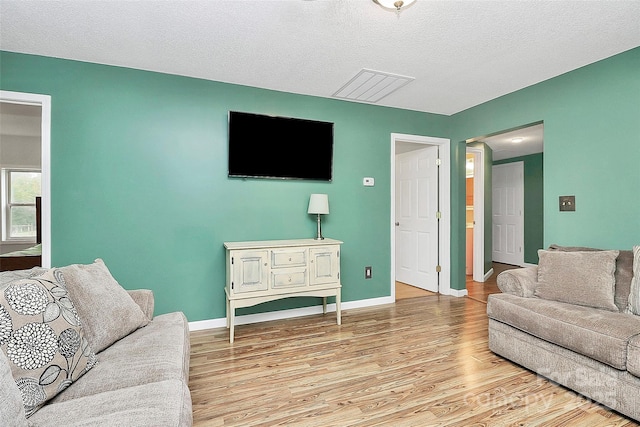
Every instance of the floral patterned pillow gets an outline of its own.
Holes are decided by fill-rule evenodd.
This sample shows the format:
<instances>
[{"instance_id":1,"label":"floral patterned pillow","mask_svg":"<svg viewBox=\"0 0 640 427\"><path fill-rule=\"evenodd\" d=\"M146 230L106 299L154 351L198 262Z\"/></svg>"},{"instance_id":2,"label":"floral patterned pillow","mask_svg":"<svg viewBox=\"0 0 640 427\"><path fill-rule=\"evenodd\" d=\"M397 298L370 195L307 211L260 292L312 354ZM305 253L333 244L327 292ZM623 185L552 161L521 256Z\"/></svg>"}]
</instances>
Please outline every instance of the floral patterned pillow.
<instances>
[{"instance_id":1,"label":"floral patterned pillow","mask_svg":"<svg viewBox=\"0 0 640 427\"><path fill-rule=\"evenodd\" d=\"M52 269L39 276L15 280L0 286L0 347L9 360L13 377L21 393L27 417L33 414L47 401L62 391L96 364L96 357L85 338L77 312L69 297L63 281L59 280L59 271Z\"/></svg>"}]
</instances>

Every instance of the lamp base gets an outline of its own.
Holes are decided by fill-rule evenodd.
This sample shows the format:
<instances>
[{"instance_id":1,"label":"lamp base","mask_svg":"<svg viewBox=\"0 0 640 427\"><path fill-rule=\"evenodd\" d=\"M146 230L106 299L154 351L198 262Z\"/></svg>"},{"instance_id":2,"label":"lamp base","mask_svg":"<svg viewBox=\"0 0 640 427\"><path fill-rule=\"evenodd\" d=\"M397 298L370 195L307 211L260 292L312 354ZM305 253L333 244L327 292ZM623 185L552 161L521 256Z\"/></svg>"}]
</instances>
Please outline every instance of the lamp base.
<instances>
[{"instance_id":1,"label":"lamp base","mask_svg":"<svg viewBox=\"0 0 640 427\"><path fill-rule=\"evenodd\" d=\"M322 236L321 227L321 215L319 214L317 214L317 235L314 240L324 240L324 237Z\"/></svg>"}]
</instances>

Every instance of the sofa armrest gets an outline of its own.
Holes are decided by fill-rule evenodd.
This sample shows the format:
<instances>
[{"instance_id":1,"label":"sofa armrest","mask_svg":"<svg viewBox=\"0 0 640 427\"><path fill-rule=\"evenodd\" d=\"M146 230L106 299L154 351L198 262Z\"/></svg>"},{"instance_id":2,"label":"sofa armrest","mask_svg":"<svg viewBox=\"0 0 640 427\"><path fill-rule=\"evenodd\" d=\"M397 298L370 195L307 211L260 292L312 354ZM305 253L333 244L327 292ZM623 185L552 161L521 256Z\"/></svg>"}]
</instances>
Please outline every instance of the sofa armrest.
<instances>
[{"instance_id":1,"label":"sofa armrest","mask_svg":"<svg viewBox=\"0 0 640 427\"><path fill-rule=\"evenodd\" d=\"M154 308L154 298L153 291L145 289L140 289L136 290L129 290L127 291L132 298L140 307L145 315L149 320L153 320Z\"/></svg>"},{"instance_id":2,"label":"sofa armrest","mask_svg":"<svg viewBox=\"0 0 640 427\"><path fill-rule=\"evenodd\" d=\"M523 297L533 297L535 289L537 285L537 276L538 266L528 267L502 271L497 277L497 284L499 288L503 293L507 293Z\"/></svg>"}]
</instances>

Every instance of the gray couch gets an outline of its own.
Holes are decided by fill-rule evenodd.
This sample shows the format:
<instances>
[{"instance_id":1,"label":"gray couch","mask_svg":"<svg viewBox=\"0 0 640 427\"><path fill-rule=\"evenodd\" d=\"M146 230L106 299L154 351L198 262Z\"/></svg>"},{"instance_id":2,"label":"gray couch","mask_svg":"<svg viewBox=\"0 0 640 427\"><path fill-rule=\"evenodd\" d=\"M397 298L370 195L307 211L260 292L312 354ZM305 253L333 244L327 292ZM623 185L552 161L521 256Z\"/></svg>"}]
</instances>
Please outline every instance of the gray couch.
<instances>
[{"instance_id":1,"label":"gray couch","mask_svg":"<svg viewBox=\"0 0 640 427\"><path fill-rule=\"evenodd\" d=\"M614 261L613 290L600 283L598 289L581 288L582 283L572 283L570 288L558 283L547 289L551 294L539 291L543 258L554 252L573 253L569 256L579 257L595 249L563 247L552 245L546 253L542 253L539 266L504 271L496 279L502 294L491 295L488 300L487 311L489 319L489 348L494 352L540 375L636 420L640 420L640 316L627 313L627 304L633 272L633 255L631 251L620 251ZM584 282L597 282L604 261L587 266ZM610 291L610 300L601 304L592 298L606 299ZM559 258L560 266L570 264L566 258ZM549 273L549 265L545 263L545 273ZM599 289L608 291L599 295Z\"/></svg>"},{"instance_id":2,"label":"gray couch","mask_svg":"<svg viewBox=\"0 0 640 427\"><path fill-rule=\"evenodd\" d=\"M26 417L23 397L12 375L10 362L6 354L0 350L0 425L7 426L192 426L192 407L188 383L190 346L187 320L182 313L176 312L153 317L154 299L151 290L118 291L117 304L112 306L98 294L80 295L67 284L67 290L74 302L86 333L93 334L87 342L98 351L88 357L88 367L80 377ZM106 308L105 313L114 313L114 318L121 318L121 326L112 321L109 326L95 324L92 332L90 315L79 304L87 305L87 297L97 298L95 305ZM74 270L63 270L68 283L85 273L82 268ZM0 290L6 289L11 279L15 279L17 273L11 273L13 277L0 278ZM17 272L18 276L34 276L42 273L43 269ZM121 327L140 314L145 318L138 318L133 325ZM128 305L129 313L122 311L121 305Z\"/></svg>"}]
</instances>

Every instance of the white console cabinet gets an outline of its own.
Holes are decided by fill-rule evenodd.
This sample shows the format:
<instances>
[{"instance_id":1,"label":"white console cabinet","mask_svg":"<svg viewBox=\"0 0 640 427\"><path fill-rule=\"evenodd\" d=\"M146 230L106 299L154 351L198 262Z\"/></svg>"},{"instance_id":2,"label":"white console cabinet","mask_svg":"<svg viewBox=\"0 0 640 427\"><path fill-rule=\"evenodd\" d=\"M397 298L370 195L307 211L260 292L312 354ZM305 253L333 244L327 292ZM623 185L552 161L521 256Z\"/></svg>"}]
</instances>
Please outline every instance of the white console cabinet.
<instances>
[{"instance_id":1,"label":"white console cabinet","mask_svg":"<svg viewBox=\"0 0 640 427\"><path fill-rule=\"evenodd\" d=\"M227 326L230 330L230 343L234 342L234 327L235 309L254 305L287 297L312 296L323 298L323 312L326 313L326 297L335 296L336 306L337 324L341 325L340 245L344 242L326 238L322 240L308 239L236 242L225 242L226 254L226 284L225 288L226 298Z\"/></svg>"}]
</instances>

